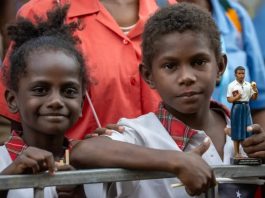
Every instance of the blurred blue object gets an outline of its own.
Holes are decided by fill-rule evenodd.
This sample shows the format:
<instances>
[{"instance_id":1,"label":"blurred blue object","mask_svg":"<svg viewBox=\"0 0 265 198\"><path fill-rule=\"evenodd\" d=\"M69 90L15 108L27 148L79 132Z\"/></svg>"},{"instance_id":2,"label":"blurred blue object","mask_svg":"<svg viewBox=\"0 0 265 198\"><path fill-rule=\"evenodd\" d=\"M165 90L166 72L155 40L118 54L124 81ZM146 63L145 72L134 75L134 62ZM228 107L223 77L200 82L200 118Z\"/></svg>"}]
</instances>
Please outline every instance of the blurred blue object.
<instances>
[{"instance_id":1,"label":"blurred blue object","mask_svg":"<svg viewBox=\"0 0 265 198\"><path fill-rule=\"evenodd\" d=\"M262 5L257 10L256 14L253 20L254 26L256 30L257 35L261 49L263 57L264 62L265 60L265 27L264 29L265 21L265 2L263 1Z\"/></svg>"}]
</instances>

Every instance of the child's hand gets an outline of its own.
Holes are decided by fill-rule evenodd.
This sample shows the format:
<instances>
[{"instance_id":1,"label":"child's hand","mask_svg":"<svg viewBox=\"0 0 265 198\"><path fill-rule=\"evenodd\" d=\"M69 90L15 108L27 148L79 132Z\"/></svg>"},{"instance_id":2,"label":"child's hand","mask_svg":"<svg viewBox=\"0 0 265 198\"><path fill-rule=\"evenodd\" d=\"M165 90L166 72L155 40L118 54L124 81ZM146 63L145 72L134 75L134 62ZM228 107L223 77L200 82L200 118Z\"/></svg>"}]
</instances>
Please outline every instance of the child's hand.
<instances>
[{"instance_id":1,"label":"child's hand","mask_svg":"<svg viewBox=\"0 0 265 198\"><path fill-rule=\"evenodd\" d=\"M257 124L253 124L253 125L247 127L248 132L252 132L253 134L253 135L245 139L241 144L244 150L249 157L258 158L265 158L265 132L263 128L261 128L261 126Z\"/></svg>"},{"instance_id":2,"label":"child's hand","mask_svg":"<svg viewBox=\"0 0 265 198\"><path fill-rule=\"evenodd\" d=\"M196 195L200 195L201 193L205 192L211 187L215 186L216 182L215 177L213 171L209 165L201 158L201 157L205 151L206 152L210 145L210 141L209 141L208 137L207 140L199 146L194 149L190 152L186 153L183 153L183 158L185 159L179 159L177 160L182 160L182 164L181 168L178 172L178 177L185 186L187 193L192 196Z\"/></svg>"},{"instance_id":3,"label":"child's hand","mask_svg":"<svg viewBox=\"0 0 265 198\"><path fill-rule=\"evenodd\" d=\"M69 185L65 186L57 186L56 189L58 197L59 198L81 198L86 197L85 194L84 190L83 185ZM62 166L57 163L56 162L56 166L58 171L62 171L75 170L71 165L62 165Z\"/></svg>"},{"instance_id":4,"label":"child's hand","mask_svg":"<svg viewBox=\"0 0 265 198\"><path fill-rule=\"evenodd\" d=\"M48 170L50 174L54 174L55 170L56 170L54 160L53 154L50 152L37 148L33 147L29 147L23 151L9 166L2 171L2 174L8 175L11 174L17 174L32 173L34 174L43 171Z\"/></svg>"},{"instance_id":5,"label":"child's hand","mask_svg":"<svg viewBox=\"0 0 265 198\"><path fill-rule=\"evenodd\" d=\"M103 135L110 135L112 134L112 130L114 130L120 133L123 133L125 129L124 127L116 124L109 124L105 127L107 128L98 128L92 133L85 136L85 139L98 136Z\"/></svg>"}]
</instances>

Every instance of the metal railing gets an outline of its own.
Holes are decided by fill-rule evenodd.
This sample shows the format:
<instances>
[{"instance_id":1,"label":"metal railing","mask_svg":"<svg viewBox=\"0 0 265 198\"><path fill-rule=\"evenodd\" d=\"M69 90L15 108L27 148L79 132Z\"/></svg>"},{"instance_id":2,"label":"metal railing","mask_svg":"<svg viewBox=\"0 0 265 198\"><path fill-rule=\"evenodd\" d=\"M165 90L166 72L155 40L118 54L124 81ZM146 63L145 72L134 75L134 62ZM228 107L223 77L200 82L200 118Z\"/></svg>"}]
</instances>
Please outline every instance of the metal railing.
<instances>
[{"instance_id":1,"label":"metal railing","mask_svg":"<svg viewBox=\"0 0 265 198\"><path fill-rule=\"evenodd\" d=\"M69 185L78 184L101 183L108 182L123 181L142 180L153 179L166 178L170 178L177 177L173 174L164 172L138 171L134 170L118 169L91 169L87 170L81 170L71 171L57 172L54 176L50 176L48 173L44 173L35 175L16 175L0 176L0 190L12 189L25 188L34 188L34 198L44 198L44 187L51 186ZM253 177L265 177L265 165L260 166L214 166L212 167L214 171L216 178L231 178L238 182L238 181L242 180L242 183L253 183ZM215 189L210 189L207 193L203 196L207 198L215 197Z\"/></svg>"}]
</instances>

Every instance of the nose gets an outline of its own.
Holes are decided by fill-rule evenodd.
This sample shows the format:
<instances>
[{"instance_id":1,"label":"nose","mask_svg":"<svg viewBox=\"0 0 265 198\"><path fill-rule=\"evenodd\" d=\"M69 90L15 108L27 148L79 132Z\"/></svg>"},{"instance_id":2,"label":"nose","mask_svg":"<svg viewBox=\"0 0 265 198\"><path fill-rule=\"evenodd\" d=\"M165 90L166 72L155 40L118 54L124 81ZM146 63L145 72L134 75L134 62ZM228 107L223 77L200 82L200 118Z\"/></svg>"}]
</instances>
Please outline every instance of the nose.
<instances>
[{"instance_id":1,"label":"nose","mask_svg":"<svg viewBox=\"0 0 265 198\"><path fill-rule=\"evenodd\" d=\"M47 105L48 108L51 108L55 110L57 109L61 109L64 105L63 99L62 98L59 92L60 91L53 91L50 96Z\"/></svg>"},{"instance_id":2,"label":"nose","mask_svg":"<svg viewBox=\"0 0 265 198\"><path fill-rule=\"evenodd\" d=\"M189 86L196 82L196 77L195 73L191 67L187 66L182 66L179 70L179 75L177 76L178 80L177 78L179 84L182 85Z\"/></svg>"}]
</instances>

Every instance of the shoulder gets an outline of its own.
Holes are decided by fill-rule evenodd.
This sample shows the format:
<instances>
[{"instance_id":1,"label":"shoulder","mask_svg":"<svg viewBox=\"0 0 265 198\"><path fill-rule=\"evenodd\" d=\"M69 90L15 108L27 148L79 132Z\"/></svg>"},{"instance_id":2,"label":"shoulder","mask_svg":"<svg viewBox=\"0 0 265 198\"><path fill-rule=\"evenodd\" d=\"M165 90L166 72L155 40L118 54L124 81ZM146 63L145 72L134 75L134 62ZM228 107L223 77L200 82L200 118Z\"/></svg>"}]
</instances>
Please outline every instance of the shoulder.
<instances>
[{"instance_id":1,"label":"shoulder","mask_svg":"<svg viewBox=\"0 0 265 198\"><path fill-rule=\"evenodd\" d=\"M235 80L231 82L228 84L228 87L230 88L236 85L237 82Z\"/></svg>"},{"instance_id":2,"label":"shoulder","mask_svg":"<svg viewBox=\"0 0 265 198\"><path fill-rule=\"evenodd\" d=\"M145 114L140 116L136 118L130 119L125 118L121 118L118 123L119 124L128 125L126 124L141 125L146 125L153 122L158 121L159 121L154 113L147 113L149 114Z\"/></svg>"},{"instance_id":3,"label":"shoulder","mask_svg":"<svg viewBox=\"0 0 265 198\"><path fill-rule=\"evenodd\" d=\"M216 101L212 100L210 104L210 109L217 111L219 111L223 113L224 116L225 114L226 121L230 116L230 111L227 106L226 106L223 104Z\"/></svg>"},{"instance_id":4,"label":"shoulder","mask_svg":"<svg viewBox=\"0 0 265 198\"><path fill-rule=\"evenodd\" d=\"M136 118L132 118L130 119L126 118L122 118L119 120L119 124L121 121L122 123L127 122L141 122L148 121L152 120L156 118L156 115L153 113L149 113L142 115Z\"/></svg>"},{"instance_id":5,"label":"shoulder","mask_svg":"<svg viewBox=\"0 0 265 198\"><path fill-rule=\"evenodd\" d=\"M119 124L125 126L125 131L123 134L123 141L129 142L135 144L158 149L169 149L180 150L175 142L164 127L160 121L154 113L150 113L143 115L134 119L126 119L124 118L119 121Z\"/></svg>"}]
</instances>

